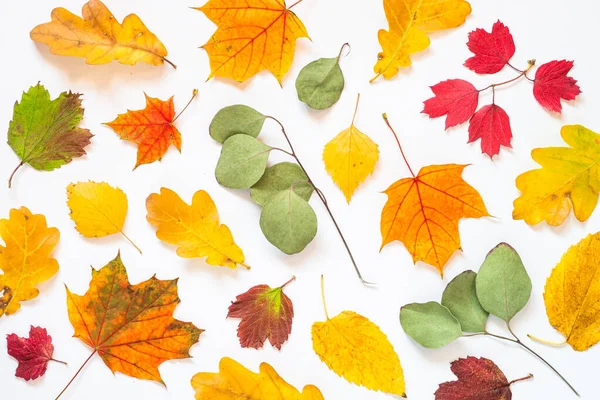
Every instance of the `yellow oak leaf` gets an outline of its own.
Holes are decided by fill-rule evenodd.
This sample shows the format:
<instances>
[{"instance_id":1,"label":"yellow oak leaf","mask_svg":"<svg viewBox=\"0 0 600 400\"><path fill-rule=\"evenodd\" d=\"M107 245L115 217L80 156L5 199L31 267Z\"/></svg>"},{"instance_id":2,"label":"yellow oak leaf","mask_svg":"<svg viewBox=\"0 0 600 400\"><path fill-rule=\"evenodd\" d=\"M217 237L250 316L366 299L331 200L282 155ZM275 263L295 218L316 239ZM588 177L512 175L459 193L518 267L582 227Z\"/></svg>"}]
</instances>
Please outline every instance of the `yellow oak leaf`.
<instances>
[{"instance_id":1,"label":"yellow oak leaf","mask_svg":"<svg viewBox=\"0 0 600 400\"><path fill-rule=\"evenodd\" d=\"M196 9L203 12L218 28L207 43L202 47L207 51L210 61L211 73L208 79L216 76L229 78L242 82L263 70L269 70L281 84L282 79L292 65L297 39L303 37L308 38L308 34L303 23L291 10L299 1L287 8L284 0L209 0L205 5Z\"/></svg>"},{"instance_id":2,"label":"yellow oak leaf","mask_svg":"<svg viewBox=\"0 0 600 400\"><path fill-rule=\"evenodd\" d=\"M569 125L561 127L561 135L563 139L570 147L559 147L537 148L532 151L531 156L542 168L526 172L518 176L515 184L522 194L514 201L513 218L517 220L523 219L528 225L534 225L545 220L548 225L555 226L561 225L566 219L572 210L579 221L586 221L591 215L597 204L600 191L600 135L580 125Z\"/></svg>"},{"instance_id":3,"label":"yellow oak leaf","mask_svg":"<svg viewBox=\"0 0 600 400\"><path fill-rule=\"evenodd\" d=\"M244 263L244 254L234 241L231 233L228 227L220 223L217 209L212 199L208 193L202 190L196 192L192 199L192 204L188 205L173 191L162 187L159 194L152 194L146 199L147 220L150 224L158 228L156 234L159 239L169 244L178 245L177 254L184 258L193 258L206 257L206 262L211 265L235 268L239 265L249 269Z\"/></svg>"},{"instance_id":4,"label":"yellow oak leaf","mask_svg":"<svg viewBox=\"0 0 600 400\"><path fill-rule=\"evenodd\" d=\"M317 387L310 385L306 385L301 392L289 384L267 363L262 363L258 374L252 372L231 358L225 357L220 360L218 373L201 372L193 376L191 383L196 392L194 397L198 400L316 400L324 400L323 396Z\"/></svg>"},{"instance_id":5,"label":"yellow oak leaf","mask_svg":"<svg viewBox=\"0 0 600 400\"><path fill-rule=\"evenodd\" d=\"M379 158L379 152L378 145L366 135L356 128L354 123L358 107L359 95L351 125L349 128L341 132L328 143L324 147L323 158L327 171L331 176L334 181L344 194L347 201L349 203L354 192L361 183L372 173Z\"/></svg>"},{"instance_id":6,"label":"yellow oak leaf","mask_svg":"<svg viewBox=\"0 0 600 400\"><path fill-rule=\"evenodd\" d=\"M35 27L30 34L32 40L48 45L52 54L85 58L87 64L103 64L117 61L122 64L135 65L138 61L154 65L162 65L165 61L176 68L174 64L166 59L167 51L162 42L148 29L137 15L131 14L125 18L121 24L100 0L91 0L83 6L82 13L83 18L73 14L64 8L55 8L51 15L52 21Z\"/></svg>"},{"instance_id":7,"label":"yellow oak leaf","mask_svg":"<svg viewBox=\"0 0 600 400\"><path fill-rule=\"evenodd\" d=\"M124 237L141 253L139 247L124 233L123 229L128 209L128 202L125 194L120 188L115 188L104 182L99 183L91 181L85 182L71 183L67 188L67 204L71 211L70 217L75 223L75 227L78 232L85 237L90 238L102 237L114 234L119 233Z\"/></svg>"},{"instance_id":8,"label":"yellow oak leaf","mask_svg":"<svg viewBox=\"0 0 600 400\"><path fill-rule=\"evenodd\" d=\"M59 268L57 260L50 257L59 240L60 234L57 228L47 228L45 216L38 214L32 214L25 206L18 209L11 209L9 213L9 219L0 219L0 236L4 242L5 246L0 246L0 294L0 316L13 314L20 309L22 301L31 300L38 296L39 290L34 286L49 279L56 274Z\"/></svg>"},{"instance_id":9,"label":"yellow oak leaf","mask_svg":"<svg viewBox=\"0 0 600 400\"><path fill-rule=\"evenodd\" d=\"M411 65L410 55L423 50L429 46L430 40L426 33L460 26L465 22L466 18L471 12L471 5L466 0L431 0L425 2L421 0L383 0L385 13L389 26L389 30L379 30L378 37L383 51L378 54L378 60L374 68L376 75L371 81L372 82L382 75L387 79L394 77L400 69Z\"/></svg>"},{"instance_id":10,"label":"yellow oak leaf","mask_svg":"<svg viewBox=\"0 0 600 400\"><path fill-rule=\"evenodd\" d=\"M578 351L584 351L600 341L600 313L598 309L600 302L600 281L597 276L600 269L600 232L588 236L577 244L569 248L556 266L547 280L544 293L546 309L550 324L566 337L566 342Z\"/></svg>"}]
</instances>

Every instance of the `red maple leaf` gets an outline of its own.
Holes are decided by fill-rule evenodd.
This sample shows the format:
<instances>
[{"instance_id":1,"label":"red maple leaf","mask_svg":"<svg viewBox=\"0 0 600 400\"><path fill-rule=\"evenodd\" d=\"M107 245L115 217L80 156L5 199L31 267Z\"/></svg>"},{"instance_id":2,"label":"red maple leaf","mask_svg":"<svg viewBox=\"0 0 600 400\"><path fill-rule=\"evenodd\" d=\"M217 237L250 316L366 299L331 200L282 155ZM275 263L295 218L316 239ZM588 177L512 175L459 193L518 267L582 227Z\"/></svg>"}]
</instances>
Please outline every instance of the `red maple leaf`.
<instances>
[{"instance_id":1,"label":"red maple leaf","mask_svg":"<svg viewBox=\"0 0 600 400\"><path fill-rule=\"evenodd\" d=\"M246 292L237 296L235 301L230 305L227 317L242 318L238 328L238 335L241 346L245 348L262 348L267 337L271 345L279 349L291 333L292 321L294 315L292 302L283 292L283 288L296 278L293 278L278 288L272 288L267 285L258 285L251 288Z\"/></svg>"},{"instance_id":2,"label":"red maple leaf","mask_svg":"<svg viewBox=\"0 0 600 400\"><path fill-rule=\"evenodd\" d=\"M509 61L515 52L515 46L513 38L508 28L502 22L498 21L493 25L491 33L489 33L483 29L479 28L469 33L467 45L470 51L474 53L474 56L466 60L464 65L471 70L480 74L493 74L499 72Z\"/></svg>"},{"instance_id":3,"label":"red maple leaf","mask_svg":"<svg viewBox=\"0 0 600 400\"><path fill-rule=\"evenodd\" d=\"M537 69L533 87L533 93L535 98L542 106L548 110L560 113L562 109L560 99L570 100L574 100L581 92L576 80L567 75L573 66L573 61L560 60L562 61L552 61L542 65Z\"/></svg>"},{"instance_id":4,"label":"red maple leaf","mask_svg":"<svg viewBox=\"0 0 600 400\"><path fill-rule=\"evenodd\" d=\"M45 328L30 326L29 338L22 338L13 333L7 336L7 346L8 354L18 360L18 366L16 370L15 376L25 379L27 381L36 379L45 374L49 360L56 361L52 358L54 349L51 336L48 335Z\"/></svg>"},{"instance_id":5,"label":"red maple leaf","mask_svg":"<svg viewBox=\"0 0 600 400\"><path fill-rule=\"evenodd\" d=\"M487 154L490 158L499 153L500 146L511 147L512 132L509 117L503 109L495 104L485 106L478 110L470 120L469 131L469 144L481 138L481 148L483 153Z\"/></svg>"},{"instance_id":6,"label":"red maple leaf","mask_svg":"<svg viewBox=\"0 0 600 400\"><path fill-rule=\"evenodd\" d=\"M430 88L436 96L425 101L422 113L428 114L430 118L436 118L447 114L445 124L445 129L468 121L474 114L478 104L479 91L470 83L464 80L458 79L451 79L438 83Z\"/></svg>"},{"instance_id":7,"label":"red maple leaf","mask_svg":"<svg viewBox=\"0 0 600 400\"><path fill-rule=\"evenodd\" d=\"M451 371L457 376L458 380L447 382L440 384L438 389L435 393L435 400L461 400L465 399L474 400L511 400L512 396L510 385L518 381L532 378L532 375L509 382L501 370L491 360L484 358L479 358L468 356L467 358L459 359L451 363Z\"/></svg>"}]
</instances>

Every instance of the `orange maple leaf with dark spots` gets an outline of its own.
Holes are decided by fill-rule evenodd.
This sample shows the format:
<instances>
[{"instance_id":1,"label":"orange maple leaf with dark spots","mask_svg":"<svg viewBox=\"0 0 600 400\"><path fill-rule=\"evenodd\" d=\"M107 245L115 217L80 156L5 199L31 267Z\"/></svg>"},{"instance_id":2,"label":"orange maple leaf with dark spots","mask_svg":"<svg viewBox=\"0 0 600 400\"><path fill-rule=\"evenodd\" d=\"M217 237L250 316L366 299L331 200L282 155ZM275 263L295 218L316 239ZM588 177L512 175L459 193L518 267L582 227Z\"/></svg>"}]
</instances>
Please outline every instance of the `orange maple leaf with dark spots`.
<instances>
[{"instance_id":1,"label":"orange maple leaf with dark spots","mask_svg":"<svg viewBox=\"0 0 600 400\"><path fill-rule=\"evenodd\" d=\"M389 198L382 211L381 220L382 247L395 240L400 240L411 254L414 262L421 261L436 267L443 278L444 266L456 250L461 250L458 222L463 218L477 218L489 216L487 209L479 193L462 179L462 171L467 166L454 164L426 166L415 176L404 155L400 142L384 114L384 119L394 134L403 157L413 177L398 180L385 191Z\"/></svg>"}]
</instances>

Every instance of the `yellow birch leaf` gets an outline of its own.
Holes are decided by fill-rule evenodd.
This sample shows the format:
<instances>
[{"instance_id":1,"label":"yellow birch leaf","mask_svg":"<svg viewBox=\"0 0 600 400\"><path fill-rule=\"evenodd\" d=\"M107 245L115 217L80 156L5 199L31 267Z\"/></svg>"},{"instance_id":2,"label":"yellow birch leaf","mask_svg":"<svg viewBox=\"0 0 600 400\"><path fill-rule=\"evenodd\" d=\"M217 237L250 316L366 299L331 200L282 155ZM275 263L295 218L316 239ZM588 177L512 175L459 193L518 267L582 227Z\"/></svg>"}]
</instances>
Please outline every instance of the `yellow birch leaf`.
<instances>
[{"instance_id":1,"label":"yellow birch leaf","mask_svg":"<svg viewBox=\"0 0 600 400\"><path fill-rule=\"evenodd\" d=\"M0 246L0 306L0 316L13 314L21 308L21 301L33 299L38 296L39 290L34 286L49 279L56 274L59 268L58 261L50 256L59 240L60 234L57 228L48 228L44 215L32 214L25 206L19 209L11 209L9 215L9 219L0 219L0 236L4 242L5 246Z\"/></svg>"},{"instance_id":2,"label":"yellow birch leaf","mask_svg":"<svg viewBox=\"0 0 600 400\"><path fill-rule=\"evenodd\" d=\"M373 172L379 157L379 152L378 145L366 135L356 128L354 124L360 96L359 95L351 125L348 129L344 130L331 140L324 148L323 157L326 169L338 187L342 190L348 203L349 203L354 192L361 183Z\"/></svg>"},{"instance_id":3,"label":"yellow birch leaf","mask_svg":"<svg viewBox=\"0 0 600 400\"><path fill-rule=\"evenodd\" d=\"M35 27L30 34L32 40L48 45L52 54L85 58L87 64L104 64L117 60L120 64L134 65L139 62L155 65L162 65L165 61L175 68L175 65L166 59L167 51L162 42L148 29L137 15L133 14L128 15L121 24L100 0L91 0L83 6L82 13L83 18L73 14L64 8L55 8L51 15L52 21Z\"/></svg>"},{"instance_id":4,"label":"yellow birch leaf","mask_svg":"<svg viewBox=\"0 0 600 400\"><path fill-rule=\"evenodd\" d=\"M196 192L193 197L191 206L187 204L173 191L165 188L161 188L160 194L152 194L146 199L147 220L150 224L158 228L156 234L159 239L169 244L178 245L177 254L184 258L195 258L206 257L206 262L211 265L235 268L239 265L249 269L244 263L244 254L234 241L228 226L220 223L217 209L212 199L208 193L202 190Z\"/></svg>"}]
</instances>

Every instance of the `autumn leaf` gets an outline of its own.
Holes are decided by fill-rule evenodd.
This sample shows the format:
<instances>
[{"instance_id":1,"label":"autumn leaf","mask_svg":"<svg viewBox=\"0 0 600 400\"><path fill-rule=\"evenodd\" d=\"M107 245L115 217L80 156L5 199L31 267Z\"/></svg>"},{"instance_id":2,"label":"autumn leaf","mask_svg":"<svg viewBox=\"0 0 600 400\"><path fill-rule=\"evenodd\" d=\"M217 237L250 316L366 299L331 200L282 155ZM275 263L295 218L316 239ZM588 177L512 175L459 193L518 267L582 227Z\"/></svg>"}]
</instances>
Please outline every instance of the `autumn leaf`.
<instances>
[{"instance_id":1,"label":"autumn leaf","mask_svg":"<svg viewBox=\"0 0 600 400\"><path fill-rule=\"evenodd\" d=\"M92 269L92 279L87 293L82 296L73 293L66 287L69 319L75 330L74 336L94 350L83 366L97 353L112 372L119 372L135 378L157 381L164 385L158 367L165 361L190 357L189 352L190 347L197 342L202 331L192 324L174 319L172 315L180 300L177 293L177 280L159 280L154 276L148 280L135 285L129 283L126 269L119 254L115 259L99 270ZM62 395L69 385L57 397Z\"/></svg>"},{"instance_id":2,"label":"autumn leaf","mask_svg":"<svg viewBox=\"0 0 600 400\"><path fill-rule=\"evenodd\" d=\"M561 113L562 108L561 99L568 100L574 100L581 92L576 80L567 75L573 66L573 61L560 60L562 61L552 61L542 65L537 69L533 87L533 93L536 100L545 108L550 111Z\"/></svg>"},{"instance_id":3,"label":"autumn leaf","mask_svg":"<svg viewBox=\"0 0 600 400\"><path fill-rule=\"evenodd\" d=\"M73 158L81 157L86 154L85 147L90 144L91 134L89 130L78 127L84 113L81 103L80 94L62 92L57 99L51 100L49 92L39 83L23 95L20 103L15 103L12 120L9 125L8 136L8 144L21 160L19 164L12 173L8 182L9 189L15 173L23 165L27 163L37 170L51 171L71 162Z\"/></svg>"},{"instance_id":4,"label":"autumn leaf","mask_svg":"<svg viewBox=\"0 0 600 400\"><path fill-rule=\"evenodd\" d=\"M322 298L327 320L323 322L315 322L312 327L313 349L322 361L334 372L348 381L357 385L366 387L367 389L406 397L405 392L404 374L397 354L386 336L378 326L365 317L352 311L344 311L330 319L325 303L322 275L321 280Z\"/></svg>"},{"instance_id":5,"label":"autumn leaf","mask_svg":"<svg viewBox=\"0 0 600 400\"><path fill-rule=\"evenodd\" d=\"M35 27L30 34L32 40L48 45L52 54L85 58L87 64L105 64L115 60L122 64L133 65L139 62L155 65L161 65L166 62L176 68L176 66L166 59L167 50L160 40L148 29L137 15L133 14L128 15L121 24L100 0L91 0L83 6L82 13L83 18L77 16L63 8L55 8L51 15L52 21Z\"/></svg>"},{"instance_id":6,"label":"autumn leaf","mask_svg":"<svg viewBox=\"0 0 600 400\"><path fill-rule=\"evenodd\" d=\"M446 115L445 125L445 129L461 124L469 120L474 114L477 108L479 95L479 91L470 83L464 80L458 79L451 79L439 83L431 87L435 96L425 101L422 113L428 114L429 118L436 118Z\"/></svg>"},{"instance_id":7,"label":"autumn leaf","mask_svg":"<svg viewBox=\"0 0 600 400\"><path fill-rule=\"evenodd\" d=\"M206 257L207 264L236 268L238 264L248 269L251 268L244 264L244 254L234 241L231 233L228 227L220 223L217 209L209 194L202 190L196 192L193 197L191 205L186 204L174 191L162 187L159 194L153 193L146 199L147 220L150 224L158 228L156 235L161 241L178 246L177 253L182 258L195 258Z\"/></svg>"},{"instance_id":8,"label":"autumn leaf","mask_svg":"<svg viewBox=\"0 0 600 400\"><path fill-rule=\"evenodd\" d=\"M127 240L141 253L141 249L124 233L123 229L128 209L128 202L125 193L119 188L115 188L104 182L97 183L92 181L85 182L71 183L67 188L67 204L71 212L70 217L75 223L75 227L78 232L85 237L90 238L97 238L119 233Z\"/></svg>"},{"instance_id":9,"label":"autumn leaf","mask_svg":"<svg viewBox=\"0 0 600 400\"><path fill-rule=\"evenodd\" d=\"M243 82L263 70L269 70L281 84L283 77L291 67L298 38L308 38L308 34L302 22L291 10L294 6L303 0L298 1L286 9L285 0L209 0L205 5L196 9L203 12L211 21L217 25L217 30L203 47L207 51L210 61L211 73L208 80L216 76L230 78L239 82Z\"/></svg>"},{"instance_id":10,"label":"autumn leaf","mask_svg":"<svg viewBox=\"0 0 600 400\"><path fill-rule=\"evenodd\" d=\"M36 379L44 375L47 369L47 365L49 361L53 361L66 364L62 361L55 360L53 357L54 347L52 344L52 338L47 333L45 328L31 326L28 338L19 337L15 333L7 335L7 350L9 355L15 358L18 362L18 366L16 370L15 376L25 379L27 381Z\"/></svg>"},{"instance_id":11,"label":"autumn leaf","mask_svg":"<svg viewBox=\"0 0 600 400\"><path fill-rule=\"evenodd\" d=\"M47 228L45 216L38 214L32 214L25 206L18 209L10 209L9 219L0 219L0 236L4 242L5 246L0 246L0 294L0 316L13 314L20 309L22 301L30 300L36 298L39 293L36 285L46 281L56 274L59 268L57 260L50 257L59 240L60 234L57 228Z\"/></svg>"},{"instance_id":12,"label":"autumn leaf","mask_svg":"<svg viewBox=\"0 0 600 400\"><path fill-rule=\"evenodd\" d=\"M383 0L385 14L389 24L389 30L379 30L378 37L383 51L378 54L378 60L374 68L376 75L371 81L372 82L382 75L387 79L394 77L400 69L412 65L410 55L428 48L430 41L426 33L456 27L462 25L467 17L471 12L471 5L466 0L436 0L425 2L418 0Z\"/></svg>"},{"instance_id":13,"label":"autumn leaf","mask_svg":"<svg viewBox=\"0 0 600 400\"><path fill-rule=\"evenodd\" d=\"M493 361L485 358L469 357L459 359L451 363L451 371L457 376L458 380L447 382L440 384L438 389L435 393L435 400L460 400L464 399L475 400L510 400L512 397L510 386L516 382L533 378L532 374L522 378L509 382L503 373Z\"/></svg>"},{"instance_id":14,"label":"autumn leaf","mask_svg":"<svg viewBox=\"0 0 600 400\"><path fill-rule=\"evenodd\" d=\"M469 127L469 139L468 144L480 139L482 152L486 154L491 158L499 153L500 146L511 148L512 130L510 124L510 119L506 112L502 108L495 104L491 104L483 107L475 113L471 119Z\"/></svg>"},{"instance_id":15,"label":"autumn leaf","mask_svg":"<svg viewBox=\"0 0 600 400\"><path fill-rule=\"evenodd\" d=\"M357 99L356 107L350 127L339 134L326 144L323 153L323 158L327 171L344 194L348 203L349 203L354 192L361 183L372 173L379 158L379 152L378 145L366 135L357 129L354 124L360 96L360 94Z\"/></svg>"},{"instance_id":16,"label":"autumn leaf","mask_svg":"<svg viewBox=\"0 0 600 400\"><path fill-rule=\"evenodd\" d=\"M323 396L317 387L310 385L306 385L301 392L283 380L269 364L263 362L260 366L260 370L258 374L252 372L231 358L225 357L220 360L218 373L201 372L193 376L191 384L196 392L194 397L198 400L234 400L238 399L255 400L324 400Z\"/></svg>"},{"instance_id":17,"label":"autumn leaf","mask_svg":"<svg viewBox=\"0 0 600 400\"><path fill-rule=\"evenodd\" d=\"M426 166L415 176L406 159L400 143L385 114L384 120L395 136L403 157L413 177L400 179L384 191L389 197L383 209L381 219L382 248L395 240L400 240L411 254L414 263L422 261L437 268L442 278L445 265L456 250L461 250L458 222L463 218L481 218L489 215L485 205L479 193L462 179L462 172L466 166L454 164Z\"/></svg>"},{"instance_id":18,"label":"autumn leaf","mask_svg":"<svg viewBox=\"0 0 600 400\"><path fill-rule=\"evenodd\" d=\"M580 125L567 125L562 127L561 134L563 140L571 147L551 147L534 149L531 154L534 161L540 164L542 168L526 172L518 176L515 184L522 194L514 201L513 217L516 221L522 219L531 226L545 220L551 226L559 226L565 221L572 209L577 219L582 222L588 219L597 205L600 188L600 135Z\"/></svg>"},{"instance_id":19,"label":"autumn leaf","mask_svg":"<svg viewBox=\"0 0 600 400\"><path fill-rule=\"evenodd\" d=\"M132 111L120 115L113 121L106 124L118 133L121 139L129 141L138 145L137 160L134 169L141 165L161 160L172 143L180 153L182 142L181 135L174 123L190 104L197 94L197 90L194 90L192 98L184 109L175 117L173 97L166 101L146 96L146 108L142 110Z\"/></svg>"},{"instance_id":20,"label":"autumn leaf","mask_svg":"<svg viewBox=\"0 0 600 400\"><path fill-rule=\"evenodd\" d=\"M502 22L498 21L493 26L491 32L487 32L483 29L479 28L469 33L467 45L470 51L475 54L471 58L467 59L464 65L469 69L479 74L495 74L504 68L509 62L516 50L513 38L508 28Z\"/></svg>"},{"instance_id":21,"label":"autumn leaf","mask_svg":"<svg viewBox=\"0 0 600 400\"><path fill-rule=\"evenodd\" d=\"M267 285L256 285L244 293L237 296L236 301L229 306L227 318L242 318L238 328L238 335L242 348L262 348L267 337L270 343L279 350L291 332L293 316L294 316L293 305L288 296L283 293L283 288L296 278L292 277L289 281L277 288L272 288Z\"/></svg>"}]
</instances>

